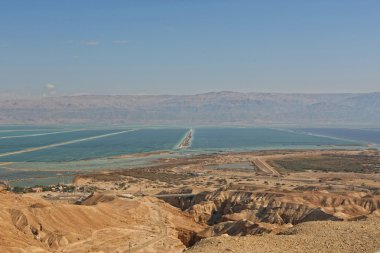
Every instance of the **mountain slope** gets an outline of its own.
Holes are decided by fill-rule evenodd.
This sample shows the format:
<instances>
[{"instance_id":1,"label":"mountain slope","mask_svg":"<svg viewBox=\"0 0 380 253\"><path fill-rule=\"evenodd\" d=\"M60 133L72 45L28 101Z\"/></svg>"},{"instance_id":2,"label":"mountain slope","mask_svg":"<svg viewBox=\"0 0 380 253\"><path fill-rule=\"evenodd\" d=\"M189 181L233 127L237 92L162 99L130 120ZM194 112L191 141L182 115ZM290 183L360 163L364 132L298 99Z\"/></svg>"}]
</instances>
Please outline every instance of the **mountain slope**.
<instances>
[{"instance_id":1,"label":"mountain slope","mask_svg":"<svg viewBox=\"0 0 380 253\"><path fill-rule=\"evenodd\" d=\"M245 124L268 125L272 124L311 125L319 124L324 125L328 124L335 125L344 124L357 125L374 125L380 123L380 93L356 94L285 94L259 93L214 92L196 95L127 95L119 96L97 95L54 97L35 99L14 100L14 99L0 101L0 123L5 124L25 123L29 124L87 123L99 123L103 122L112 123L147 124Z\"/></svg>"}]
</instances>

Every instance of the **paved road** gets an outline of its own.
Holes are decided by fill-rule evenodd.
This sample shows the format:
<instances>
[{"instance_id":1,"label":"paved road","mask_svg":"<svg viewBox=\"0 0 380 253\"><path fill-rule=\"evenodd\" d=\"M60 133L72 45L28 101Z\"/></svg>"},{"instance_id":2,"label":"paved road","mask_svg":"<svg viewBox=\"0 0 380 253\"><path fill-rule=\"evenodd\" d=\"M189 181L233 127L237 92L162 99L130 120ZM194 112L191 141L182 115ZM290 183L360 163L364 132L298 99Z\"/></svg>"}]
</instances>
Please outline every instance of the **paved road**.
<instances>
[{"instance_id":1,"label":"paved road","mask_svg":"<svg viewBox=\"0 0 380 253\"><path fill-rule=\"evenodd\" d=\"M258 157L256 157L252 162L254 163L256 167L257 167L262 171L265 173L274 175L279 176L280 176L280 173L275 169L271 166L265 161Z\"/></svg>"}]
</instances>

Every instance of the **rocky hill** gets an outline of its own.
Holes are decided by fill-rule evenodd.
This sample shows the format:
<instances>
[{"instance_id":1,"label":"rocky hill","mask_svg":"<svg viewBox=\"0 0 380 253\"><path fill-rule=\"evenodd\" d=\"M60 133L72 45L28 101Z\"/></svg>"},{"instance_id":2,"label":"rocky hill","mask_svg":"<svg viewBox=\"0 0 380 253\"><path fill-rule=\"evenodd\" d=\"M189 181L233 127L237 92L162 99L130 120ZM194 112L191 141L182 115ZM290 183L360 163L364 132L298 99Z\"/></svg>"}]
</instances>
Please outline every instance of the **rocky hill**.
<instances>
[{"instance_id":1,"label":"rocky hill","mask_svg":"<svg viewBox=\"0 0 380 253\"><path fill-rule=\"evenodd\" d=\"M188 240L189 232L202 230L204 226L196 223L186 214L171 206L155 199L146 197L138 200L128 200L110 196L95 194L82 205L77 205L62 203L52 203L37 197L28 197L7 193L0 193L0 252L28 252L32 253L55 252L127 252L174 252L181 252L185 247L181 240Z\"/></svg>"},{"instance_id":2,"label":"rocky hill","mask_svg":"<svg viewBox=\"0 0 380 253\"><path fill-rule=\"evenodd\" d=\"M196 95L122 95L118 96L98 95L71 96L61 97L51 97L36 99L0 99L0 124L45 124L74 123L97 123L101 122L114 123L143 124L243 124L269 125L273 124L292 125L374 125L380 123L380 93L354 94L294 94L260 93L214 92Z\"/></svg>"},{"instance_id":3,"label":"rocky hill","mask_svg":"<svg viewBox=\"0 0 380 253\"><path fill-rule=\"evenodd\" d=\"M188 253L213 253L226 252L243 253L250 252L265 253L269 252L280 253L318 253L322 252L335 253L358 252L369 252L367 253L379 252L380 248L380 241L372 239L380 237L380 221L377 217L363 221L350 222L348 221L337 222L327 221L316 221L299 224L280 235L267 234L260 236L248 236L236 237L227 235L216 237L211 237L203 240L185 252Z\"/></svg>"}]
</instances>

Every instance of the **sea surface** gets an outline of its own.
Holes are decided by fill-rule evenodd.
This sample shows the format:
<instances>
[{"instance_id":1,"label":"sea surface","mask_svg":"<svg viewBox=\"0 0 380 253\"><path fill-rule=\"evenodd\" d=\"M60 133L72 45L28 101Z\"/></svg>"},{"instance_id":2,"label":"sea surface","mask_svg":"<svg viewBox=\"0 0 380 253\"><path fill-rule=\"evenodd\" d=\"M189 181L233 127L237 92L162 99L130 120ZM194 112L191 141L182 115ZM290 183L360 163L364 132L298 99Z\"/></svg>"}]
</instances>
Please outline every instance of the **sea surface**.
<instances>
[{"instance_id":1,"label":"sea surface","mask_svg":"<svg viewBox=\"0 0 380 253\"><path fill-rule=\"evenodd\" d=\"M372 144L376 146L380 145L380 129L363 129L341 128L305 128L303 129L298 129L299 132L304 133L308 133L322 136L339 138L341 139L366 143Z\"/></svg>"},{"instance_id":2,"label":"sea surface","mask_svg":"<svg viewBox=\"0 0 380 253\"><path fill-rule=\"evenodd\" d=\"M348 146L360 144L360 142L314 135L300 132L297 132L286 129L256 128L202 128L194 130L194 139L191 146L192 149L217 150L223 149L224 150L245 150L250 149L254 150L269 149L294 149L330 147L339 146Z\"/></svg>"},{"instance_id":3,"label":"sea surface","mask_svg":"<svg viewBox=\"0 0 380 253\"><path fill-rule=\"evenodd\" d=\"M57 183L61 181L63 176L67 180L78 174L95 170L120 169L143 166L148 166L157 159L162 157L183 156L191 154L210 152L285 149L344 148L348 149L367 148L369 144L380 144L380 131L364 129L288 129L233 127L193 127L193 138L188 149L182 150L177 147L190 129L185 127L152 127L130 126L105 127L85 126L11 126L0 126L0 180L8 180L14 186ZM156 154L146 157L119 157L122 155L151 152L156 151L171 151Z\"/></svg>"}]
</instances>

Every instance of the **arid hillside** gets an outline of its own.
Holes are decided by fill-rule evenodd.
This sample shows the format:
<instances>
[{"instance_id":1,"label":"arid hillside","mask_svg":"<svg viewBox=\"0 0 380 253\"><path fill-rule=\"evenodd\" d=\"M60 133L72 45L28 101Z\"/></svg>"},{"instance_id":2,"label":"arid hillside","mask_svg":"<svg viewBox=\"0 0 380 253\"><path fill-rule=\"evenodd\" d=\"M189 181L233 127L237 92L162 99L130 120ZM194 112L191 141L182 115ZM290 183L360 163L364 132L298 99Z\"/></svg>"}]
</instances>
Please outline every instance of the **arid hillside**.
<instances>
[{"instance_id":1,"label":"arid hillside","mask_svg":"<svg viewBox=\"0 0 380 253\"><path fill-rule=\"evenodd\" d=\"M203 240L190 249L185 251L187 253L218 253L222 252L245 253L249 252L262 253L322 253L345 253L350 252L373 253L380 251L380 218L374 218L363 221L349 222L335 222L327 221L309 222L298 225L279 235L274 235L268 234L260 236L247 236L241 237L223 236L208 238Z\"/></svg>"},{"instance_id":2,"label":"arid hillside","mask_svg":"<svg viewBox=\"0 0 380 253\"><path fill-rule=\"evenodd\" d=\"M36 99L0 99L0 123L5 124L23 123L34 124L91 123L105 122L110 123L153 124L245 124L266 125L270 124L305 125L372 125L380 123L380 93L356 94L295 94L261 93L215 92L195 95L158 95L154 96L142 95L122 95L118 96L94 95L51 97Z\"/></svg>"},{"instance_id":3,"label":"arid hillside","mask_svg":"<svg viewBox=\"0 0 380 253\"><path fill-rule=\"evenodd\" d=\"M144 198L137 200L124 199L113 196L95 195L82 205L50 203L39 198L27 197L6 193L0 193L0 252L29 252L34 253L43 252L126 252L131 248L131 252L181 252L185 247L179 238L191 236L187 231L201 231L203 226L194 222L191 218L177 209L154 198Z\"/></svg>"},{"instance_id":4,"label":"arid hillside","mask_svg":"<svg viewBox=\"0 0 380 253\"><path fill-rule=\"evenodd\" d=\"M380 249L380 152L373 150L295 150L267 151L203 154L186 157L159 158L146 168L138 168L100 171L77 176L72 185L78 192L67 192L51 191L17 194L4 190L0 195L0 252L129 252L181 252L186 249L190 252L343 252L374 252ZM346 161L356 160L356 166L348 167ZM332 164L335 169L327 170ZM306 166L312 161L312 166Z\"/></svg>"}]
</instances>

